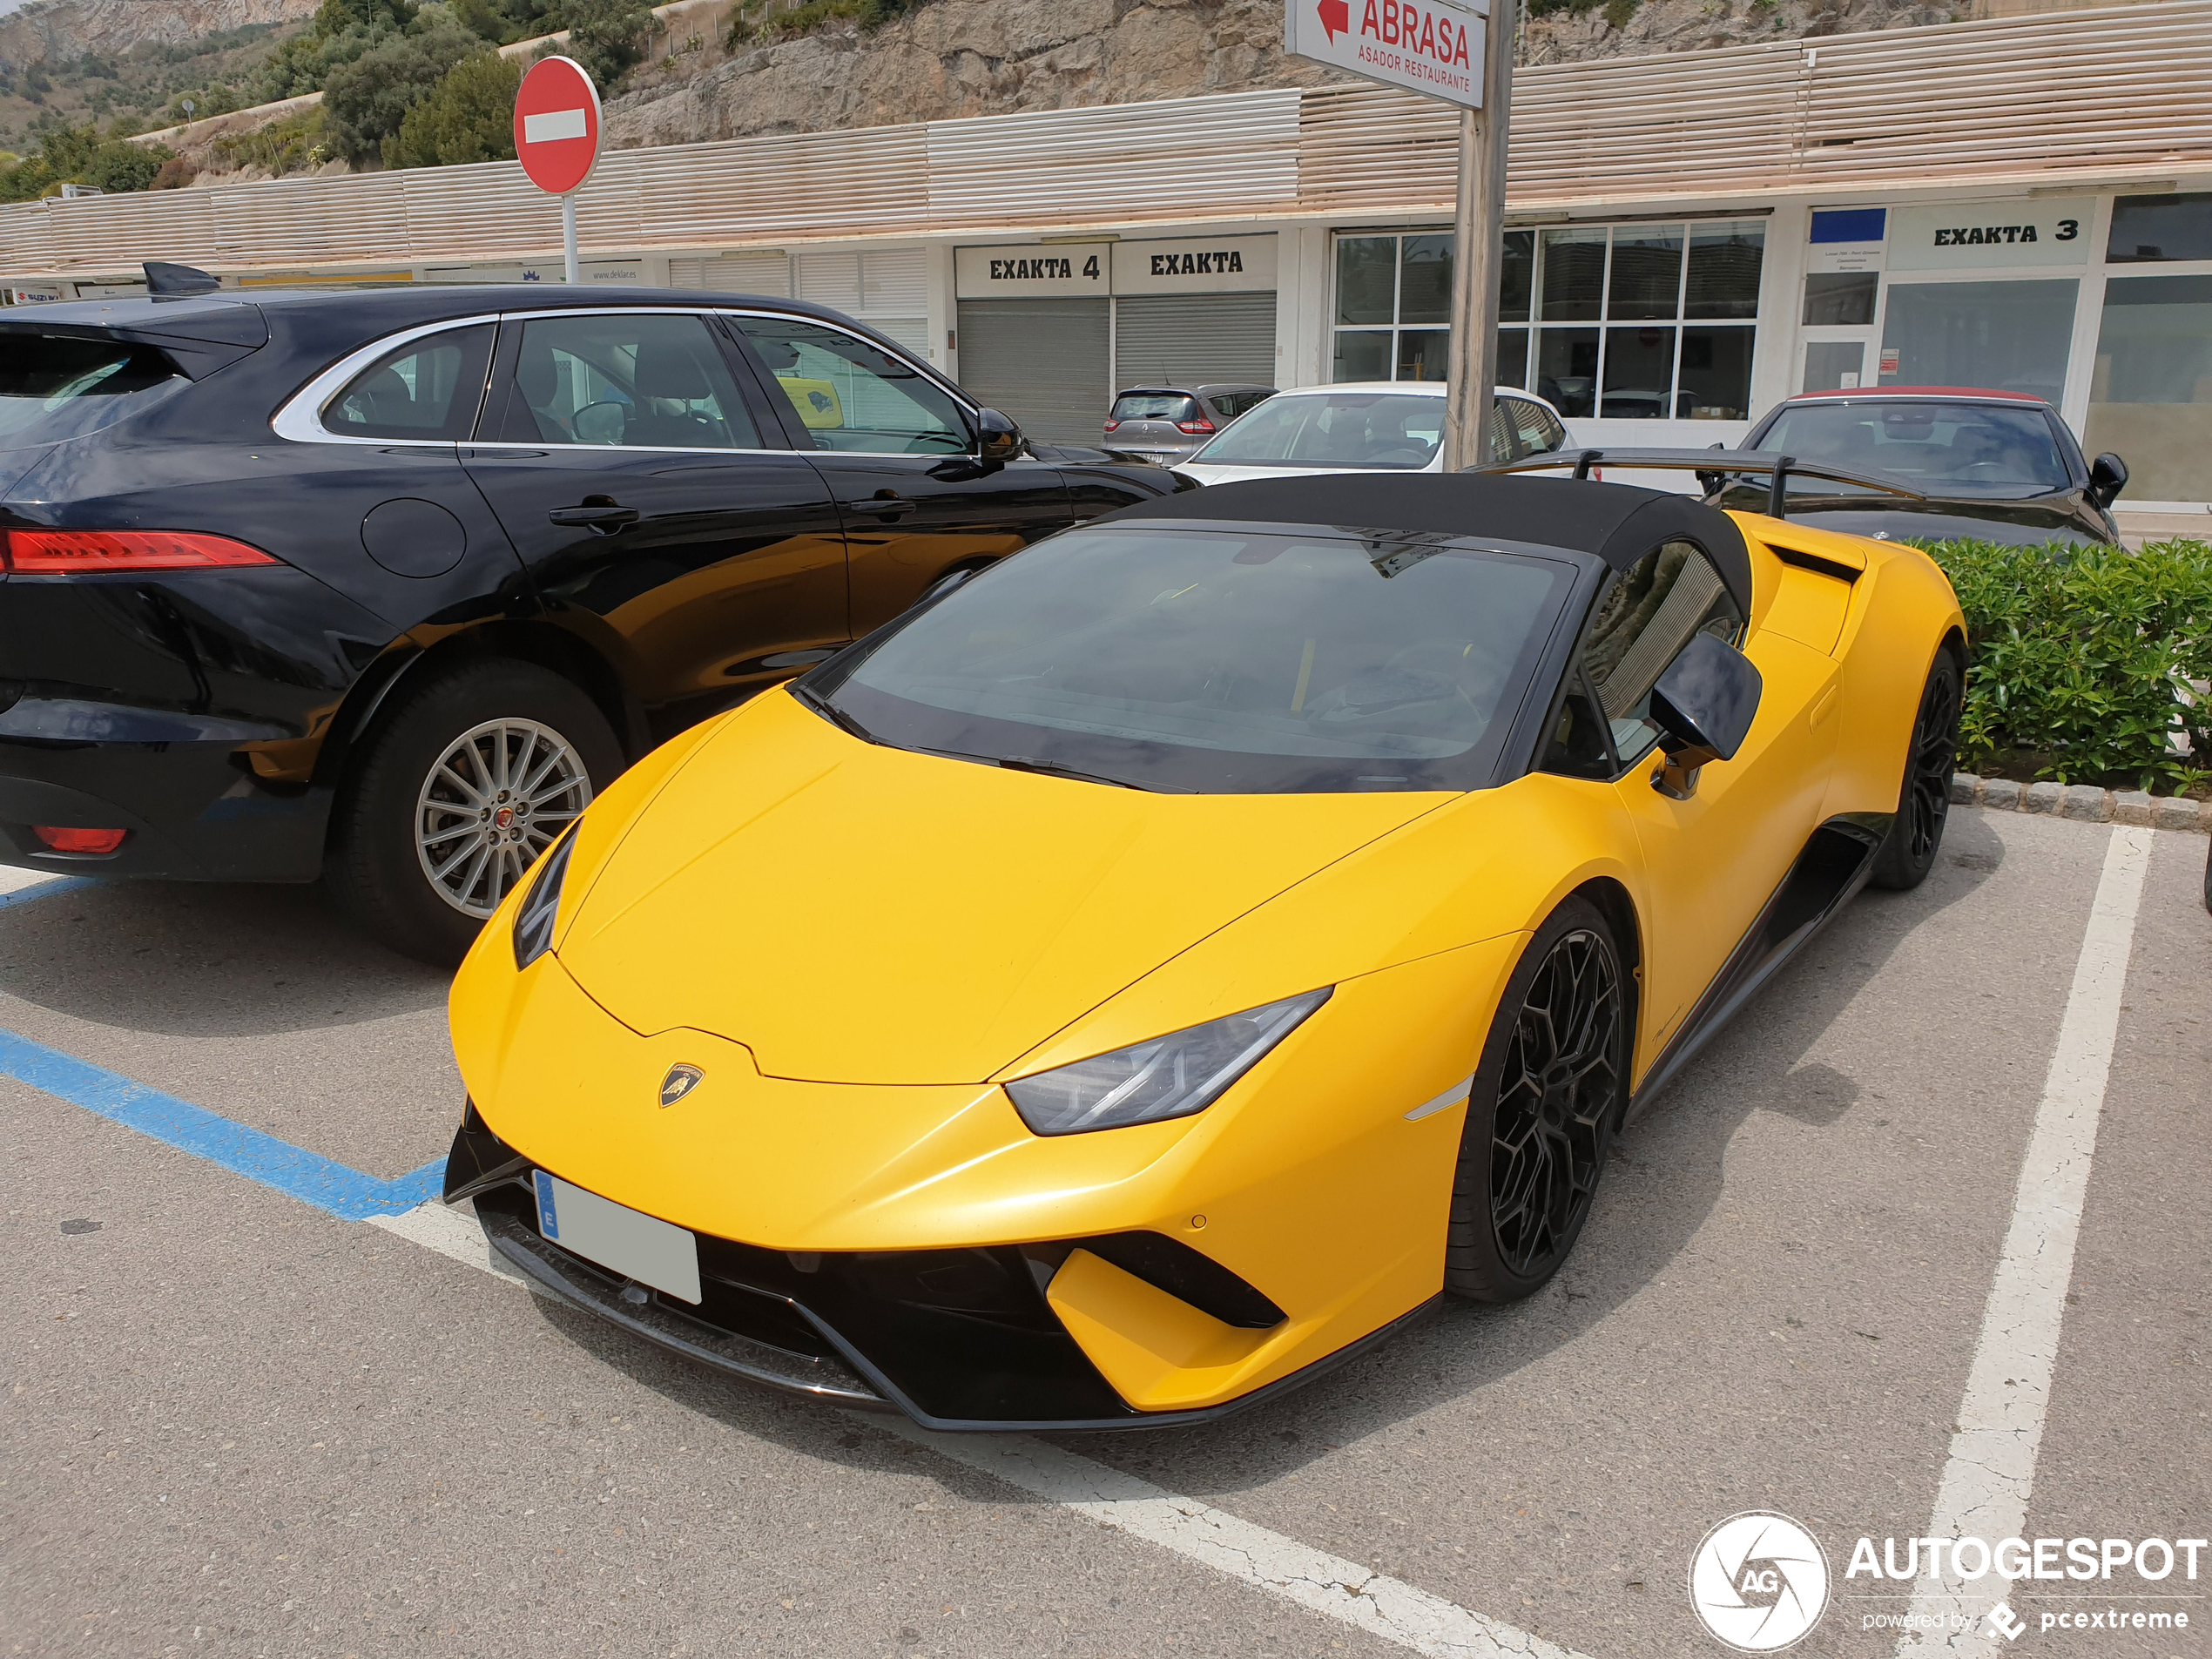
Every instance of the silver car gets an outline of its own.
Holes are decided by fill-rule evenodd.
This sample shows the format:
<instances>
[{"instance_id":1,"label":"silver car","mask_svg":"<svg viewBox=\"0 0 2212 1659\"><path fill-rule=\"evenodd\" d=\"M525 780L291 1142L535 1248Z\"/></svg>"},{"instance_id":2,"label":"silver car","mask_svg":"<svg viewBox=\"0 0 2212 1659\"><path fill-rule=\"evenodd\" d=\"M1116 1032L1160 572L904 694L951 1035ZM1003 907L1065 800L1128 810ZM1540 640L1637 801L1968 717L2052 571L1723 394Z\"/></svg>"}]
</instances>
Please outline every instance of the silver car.
<instances>
[{"instance_id":1,"label":"silver car","mask_svg":"<svg viewBox=\"0 0 2212 1659\"><path fill-rule=\"evenodd\" d=\"M1262 409L1211 442L1177 470L1205 484L1332 471L1379 469L1440 472L1447 389L1443 381L1401 381L1336 384L1282 391ZM1555 408L1543 399L1520 388L1497 388L1495 391L1490 451L1493 462L1521 459L1565 448L1568 436Z\"/></svg>"},{"instance_id":2,"label":"silver car","mask_svg":"<svg viewBox=\"0 0 2212 1659\"><path fill-rule=\"evenodd\" d=\"M1207 384L1182 388L1139 388L1123 391L1116 397L1103 426L1103 446L1163 465L1179 462L1212 439L1223 427L1276 394L1272 388L1244 384Z\"/></svg>"}]
</instances>

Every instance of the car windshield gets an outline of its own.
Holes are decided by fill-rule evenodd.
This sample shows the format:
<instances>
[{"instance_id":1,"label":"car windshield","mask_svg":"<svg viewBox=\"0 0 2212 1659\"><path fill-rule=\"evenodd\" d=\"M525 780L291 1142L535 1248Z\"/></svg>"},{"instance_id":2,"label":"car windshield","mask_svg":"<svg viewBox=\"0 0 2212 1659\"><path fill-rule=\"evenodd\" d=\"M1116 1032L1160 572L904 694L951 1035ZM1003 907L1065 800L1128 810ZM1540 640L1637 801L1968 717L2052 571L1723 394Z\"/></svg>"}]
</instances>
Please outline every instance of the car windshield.
<instances>
[{"instance_id":1,"label":"car windshield","mask_svg":"<svg viewBox=\"0 0 2212 1659\"><path fill-rule=\"evenodd\" d=\"M2023 498L2068 489L2073 481L2049 422L2040 408L1916 400L1909 402L1861 402L1839 400L1786 406L1757 442L1761 449L1853 470L1886 472L1928 495L1998 499ZM1807 479L1801 487L1812 494L1874 493Z\"/></svg>"},{"instance_id":2,"label":"car windshield","mask_svg":"<svg viewBox=\"0 0 2212 1659\"><path fill-rule=\"evenodd\" d=\"M1381 392L1335 392L1310 395L1277 395L1251 410L1191 458L1194 462L1323 468L1420 469L1434 457L1440 440L1446 404L1442 397Z\"/></svg>"},{"instance_id":3,"label":"car windshield","mask_svg":"<svg viewBox=\"0 0 2212 1659\"><path fill-rule=\"evenodd\" d=\"M53 442L89 434L190 383L161 351L121 341L0 330L0 448L21 448Z\"/></svg>"},{"instance_id":4,"label":"car windshield","mask_svg":"<svg viewBox=\"0 0 2212 1659\"><path fill-rule=\"evenodd\" d=\"M1109 418L1117 421L1154 420L1178 421L1192 418L1191 400L1184 394L1172 392L1125 393L1116 400Z\"/></svg>"},{"instance_id":5,"label":"car windshield","mask_svg":"<svg viewBox=\"0 0 2212 1659\"><path fill-rule=\"evenodd\" d=\"M1209 526L1204 529L1097 529L1062 533L982 574L881 636L867 653L806 683L844 718L881 742L1163 790L1230 793L1464 790L1485 784L1577 567L1568 559L1484 551L1436 535L1361 540L1344 533L1265 534Z\"/></svg>"}]
</instances>

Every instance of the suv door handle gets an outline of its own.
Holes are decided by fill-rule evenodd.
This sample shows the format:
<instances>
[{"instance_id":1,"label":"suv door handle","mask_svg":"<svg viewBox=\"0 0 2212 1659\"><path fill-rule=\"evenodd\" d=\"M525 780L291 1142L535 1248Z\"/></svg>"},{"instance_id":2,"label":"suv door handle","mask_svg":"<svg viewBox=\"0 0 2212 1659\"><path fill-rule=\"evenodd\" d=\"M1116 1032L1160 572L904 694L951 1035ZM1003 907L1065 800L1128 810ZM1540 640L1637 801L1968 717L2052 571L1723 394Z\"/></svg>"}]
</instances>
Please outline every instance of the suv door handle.
<instances>
[{"instance_id":1,"label":"suv door handle","mask_svg":"<svg viewBox=\"0 0 2212 1659\"><path fill-rule=\"evenodd\" d=\"M639 510L607 502L554 509L549 514L550 523L561 527L587 527L604 534L612 534L623 527L637 522L640 517Z\"/></svg>"},{"instance_id":2,"label":"suv door handle","mask_svg":"<svg viewBox=\"0 0 2212 1659\"><path fill-rule=\"evenodd\" d=\"M917 503L888 489L878 491L874 496L855 503L855 510L887 519L906 516L917 510Z\"/></svg>"}]
</instances>

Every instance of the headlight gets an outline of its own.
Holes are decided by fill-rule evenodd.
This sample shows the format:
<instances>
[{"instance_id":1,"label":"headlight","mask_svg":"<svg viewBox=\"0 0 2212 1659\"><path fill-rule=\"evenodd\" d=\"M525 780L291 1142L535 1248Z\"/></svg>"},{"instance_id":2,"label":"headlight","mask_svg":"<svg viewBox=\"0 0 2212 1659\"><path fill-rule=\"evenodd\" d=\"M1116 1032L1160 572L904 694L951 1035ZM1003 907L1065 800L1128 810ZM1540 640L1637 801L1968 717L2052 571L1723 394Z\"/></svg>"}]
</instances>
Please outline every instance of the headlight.
<instances>
[{"instance_id":1,"label":"headlight","mask_svg":"<svg viewBox=\"0 0 2212 1659\"><path fill-rule=\"evenodd\" d=\"M1039 1136L1064 1135L1170 1119L1201 1111L1330 997L1333 988L1325 988L1011 1082L1005 1086L1027 1126Z\"/></svg>"},{"instance_id":2,"label":"headlight","mask_svg":"<svg viewBox=\"0 0 2212 1659\"><path fill-rule=\"evenodd\" d=\"M545 954L551 947L562 888L576 833L572 826L543 861L518 910L513 925L513 949L518 971Z\"/></svg>"}]
</instances>

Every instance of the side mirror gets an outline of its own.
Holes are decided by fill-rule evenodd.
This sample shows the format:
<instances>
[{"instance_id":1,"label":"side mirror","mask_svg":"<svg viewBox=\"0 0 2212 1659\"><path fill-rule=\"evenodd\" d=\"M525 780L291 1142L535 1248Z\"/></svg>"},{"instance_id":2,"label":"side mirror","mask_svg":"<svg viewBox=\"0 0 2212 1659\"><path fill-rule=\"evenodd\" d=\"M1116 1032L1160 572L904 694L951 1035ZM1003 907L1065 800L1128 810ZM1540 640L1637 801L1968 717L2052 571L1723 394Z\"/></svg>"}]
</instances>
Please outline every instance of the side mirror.
<instances>
[{"instance_id":1,"label":"side mirror","mask_svg":"<svg viewBox=\"0 0 2212 1659\"><path fill-rule=\"evenodd\" d=\"M1654 789L1673 799L1687 800L1696 793L1698 771L1706 764L1733 759L1750 730L1764 687L1758 669L1743 654L1711 635L1701 634L1694 637L1658 678L1650 697L1650 717L1660 728L1666 765L1653 778Z\"/></svg>"},{"instance_id":2,"label":"side mirror","mask_svg":"<svg viewBox=\"0 0 2212 1659\"><path fill-rule=\"evenodd\" d=\"M2101 509L2107 508L2128 484L2129 475L2126 463L2118 455L2108 452L2098 455L2091 466L2089 494L2092 502Z\"/></svg>"},{"instance_id":3,"label":"side mirror","mask_svg":"<svg viewBox=\"0 0 2212 1659\"><path fill-rule=\"evenodd\" d=\"M980 444L979 452L981 459L987 462L1003 464L1020 457L1026 442L1018 425L1009 417L996 409L986 408L979 411Z\"/></svg>"}]
</instances>

